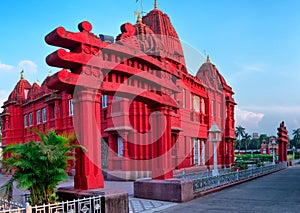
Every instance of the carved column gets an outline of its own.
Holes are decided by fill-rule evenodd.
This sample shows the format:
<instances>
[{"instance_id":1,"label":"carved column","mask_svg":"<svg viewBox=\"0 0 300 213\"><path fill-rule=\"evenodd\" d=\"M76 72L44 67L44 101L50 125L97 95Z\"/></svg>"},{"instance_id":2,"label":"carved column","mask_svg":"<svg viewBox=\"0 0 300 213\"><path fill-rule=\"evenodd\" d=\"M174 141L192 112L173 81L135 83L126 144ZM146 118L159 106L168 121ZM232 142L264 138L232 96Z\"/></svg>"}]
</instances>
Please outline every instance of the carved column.
<instances>
[{"instance_id":1,"label":"carved column","mask_svg":"<svg viewBox=\"0 0 300 213\"><path fill-rule=\"evenodd\" d=\"M277 130L278 130L278 140L277 138L278 146L278 158L279 162L282 162L287 161L287 152L288 136L288 132L284 124L284 122L282 122Z\"/></svg>"},{"instance_id":2,"label":"carved column","mask_svg":"<svg viewBox=\"0 0 300 213\"><path fill-rule=\"evenodd\" d=\"M95 90L82 89L76 92L73 97L74 103L74 125L80 144L86 147L88 151L84 152L80 150L77 153L76 172L74 180L74 188L84 190L100 188L104 188L104 181L101 168L101 133L100 116L95 116L98 115L97 110L100 110L100 102L101 95Z\"/></svg>"},{"instance_id":3,"label":"carved column","mask_svg":"<svg viewBox=\"0 0 300 213\"><path fill-rule=\"evenodd\" d=\"M123 131L125 132L120 133L122 138L123 138L123 159L124 157L123 164L123 170L125 171L129 171L129 161L128 146L128 131Z\"/></svg>"},{"instance_id":4,"label":"carved column","mask_svg":"<svg viewBox=\"0 0 300 213\"><path fill-rule=\"evenodd\" d=\"M152 157L153 155L152 164L152 178L154 179L163 180L173 178L172 158L171 153L172 142L171 137L171 118L170 109L167 107L158 107L156 108L152 108L151 111L154 112L154 121L151 125L153 129L153 135L157 140L153 145L153 151Z\"/></svg>"}]
</instances>

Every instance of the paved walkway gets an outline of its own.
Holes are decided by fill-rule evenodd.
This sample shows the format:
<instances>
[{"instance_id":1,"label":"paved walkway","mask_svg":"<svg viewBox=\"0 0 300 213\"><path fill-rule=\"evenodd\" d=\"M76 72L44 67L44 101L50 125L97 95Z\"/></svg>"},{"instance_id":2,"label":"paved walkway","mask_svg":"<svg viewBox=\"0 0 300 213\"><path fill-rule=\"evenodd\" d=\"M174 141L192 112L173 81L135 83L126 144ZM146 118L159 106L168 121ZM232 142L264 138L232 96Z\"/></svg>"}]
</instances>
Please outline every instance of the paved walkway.
<instances>
[{"instance_id":1,"label":"paved walkway","mask_svg":"<svg viewBox=\"0 0 300 213\"><path fill-rule=\"evenodd\" d=\"M194 200L186 203L180 204L166 210L156 211L154 212L167 213L180 213L221 212L261 212L296 213L300 212L300 166L296 166L294 167L290 167L284 170L238 185Z\"/></svg>"},{"instance_id":2,"label":"paved walkway","mask_svg":"<svg viewBox=\"0 0 300 213\"><path fill-rule=\"evenodd\" d=\"M202 197L186 203L181 204L166 202L133 198L133 182L125 182L105 181L105 188L121 189L129 193L129 205L130 213L150 213L154 212L167 213L171 213L182 212L187 213L210 212L277 212L279 213L300 212L300 166L296 166L248 182ZM14 199L20 202L22 201L22 194L26 193L15 189L14 192ZM68 186L73 185L73 181L71 178L70 180L59 185L61 186ZM7 181L8 177L0 175L0 185Z\"/></svg>"}]
</instances>

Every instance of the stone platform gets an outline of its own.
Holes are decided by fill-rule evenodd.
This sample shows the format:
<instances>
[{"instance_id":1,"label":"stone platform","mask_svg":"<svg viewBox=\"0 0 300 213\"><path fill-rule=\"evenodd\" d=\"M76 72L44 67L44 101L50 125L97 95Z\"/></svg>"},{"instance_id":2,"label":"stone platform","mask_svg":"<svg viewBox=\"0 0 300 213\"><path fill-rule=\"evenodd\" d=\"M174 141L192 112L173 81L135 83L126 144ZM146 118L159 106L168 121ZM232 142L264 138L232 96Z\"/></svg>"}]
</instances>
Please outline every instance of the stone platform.
<instances>
[{"instance_id":1,"label":"stone platform","mask_svg":"<svg viewBox=\"0 0 300 213\"><path fill-rule=\"evenodd\" d=\"M185 179L177 179L173 178L175 179L162 180L144 179L135 181L134 184L134 197L148 199L167 201L174 202L186 202L193 199L194 197L192 191L193 186L192 181Z\"/></svg>"},{"instance_id":2,"label":"stone platform","mask_svg":"<svg viewBox=\"0 0 300 213\"><path fill-rule=\"evenodd\" d=\"M104 213L128 213L129 211L129 206L128 193L124 191L120 190L110 189L104 189L82 190L77 190L72 187L62 187L58 189L57 194L59 197L61 201L65 201L69 200L80 199L88 197L90 197L102 195L104 197L101 201L101 212Z\"/></svg>"}]
</instances>

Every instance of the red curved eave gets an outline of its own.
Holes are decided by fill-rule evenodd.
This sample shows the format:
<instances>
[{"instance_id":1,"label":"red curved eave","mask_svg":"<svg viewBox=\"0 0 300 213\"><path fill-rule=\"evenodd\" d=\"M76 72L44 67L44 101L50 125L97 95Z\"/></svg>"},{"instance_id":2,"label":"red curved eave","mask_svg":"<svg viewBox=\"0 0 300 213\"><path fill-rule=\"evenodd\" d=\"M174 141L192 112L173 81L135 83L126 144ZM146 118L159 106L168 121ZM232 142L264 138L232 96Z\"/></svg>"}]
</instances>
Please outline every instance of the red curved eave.
<instances>
[{"instance_id":1,"label":"red curved eave","mask_svg":"<svg viewBox=\"0 0 300 213\"><path fill-rule=\"evenodd\" d=\"M116 94L116 95L139 101L141 101L150 105L159 105L171 107L176 109L180 108L179 107L178 103L171 97L167 95L163 94L159 94L139 88L132 86L124 84L118 84L110 82L104 82L100 79L96 78L92 76L83 75L81 76L77 74L72 73L64 69L55 74L49 78L47 85L50 89L61 90L66 90L70 91L74 90L76 86L85 87L88 89L94 89L96 90L101 89L104 93L112 95Z\"/></svg>"}]
</instances>

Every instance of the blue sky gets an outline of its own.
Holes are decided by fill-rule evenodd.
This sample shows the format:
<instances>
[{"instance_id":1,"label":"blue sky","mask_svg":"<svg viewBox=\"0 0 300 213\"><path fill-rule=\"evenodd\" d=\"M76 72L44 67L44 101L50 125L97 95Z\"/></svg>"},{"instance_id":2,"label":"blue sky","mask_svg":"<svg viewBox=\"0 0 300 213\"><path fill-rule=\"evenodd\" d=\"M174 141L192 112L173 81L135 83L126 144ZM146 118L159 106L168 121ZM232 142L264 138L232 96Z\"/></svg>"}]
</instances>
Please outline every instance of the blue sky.
<instances>
[{"instance_id":1,"label":"blue sky","mask_svg":"<svg viewBox=\"0 0 300 213\"><path fill-rule=\"evenodd\" d=\"M212 61L235 91L235 99L238 104L236 112L237 124L243 125L249 133L255 132L272 134L276 134L276 129L283 119L290 131L300 127L300 23L300 0L212 0L208 1L200 0L172 1L158 0L159 9L168 14L182 41L202 53L209 54ZM0 23L0 106L18 80L20 69L25 68L25 76L31 83L38 79L42 81L47 75L49 70L58 71L46 65L45 57L56 49L47 45L44 40L45 35L61 25L70 31L77 31L77 24L85 19L93 24L93 31L96 35L101 33L116 36L120 33L120 25L126 22L135 22L134 11L140 11L140 4L133 0L99 1L80 1L76 0L62 1L11 1L1 2ZM148 13L153 7L153 0L143 0L144 10Z\"/></svg>"}]
</instances>

